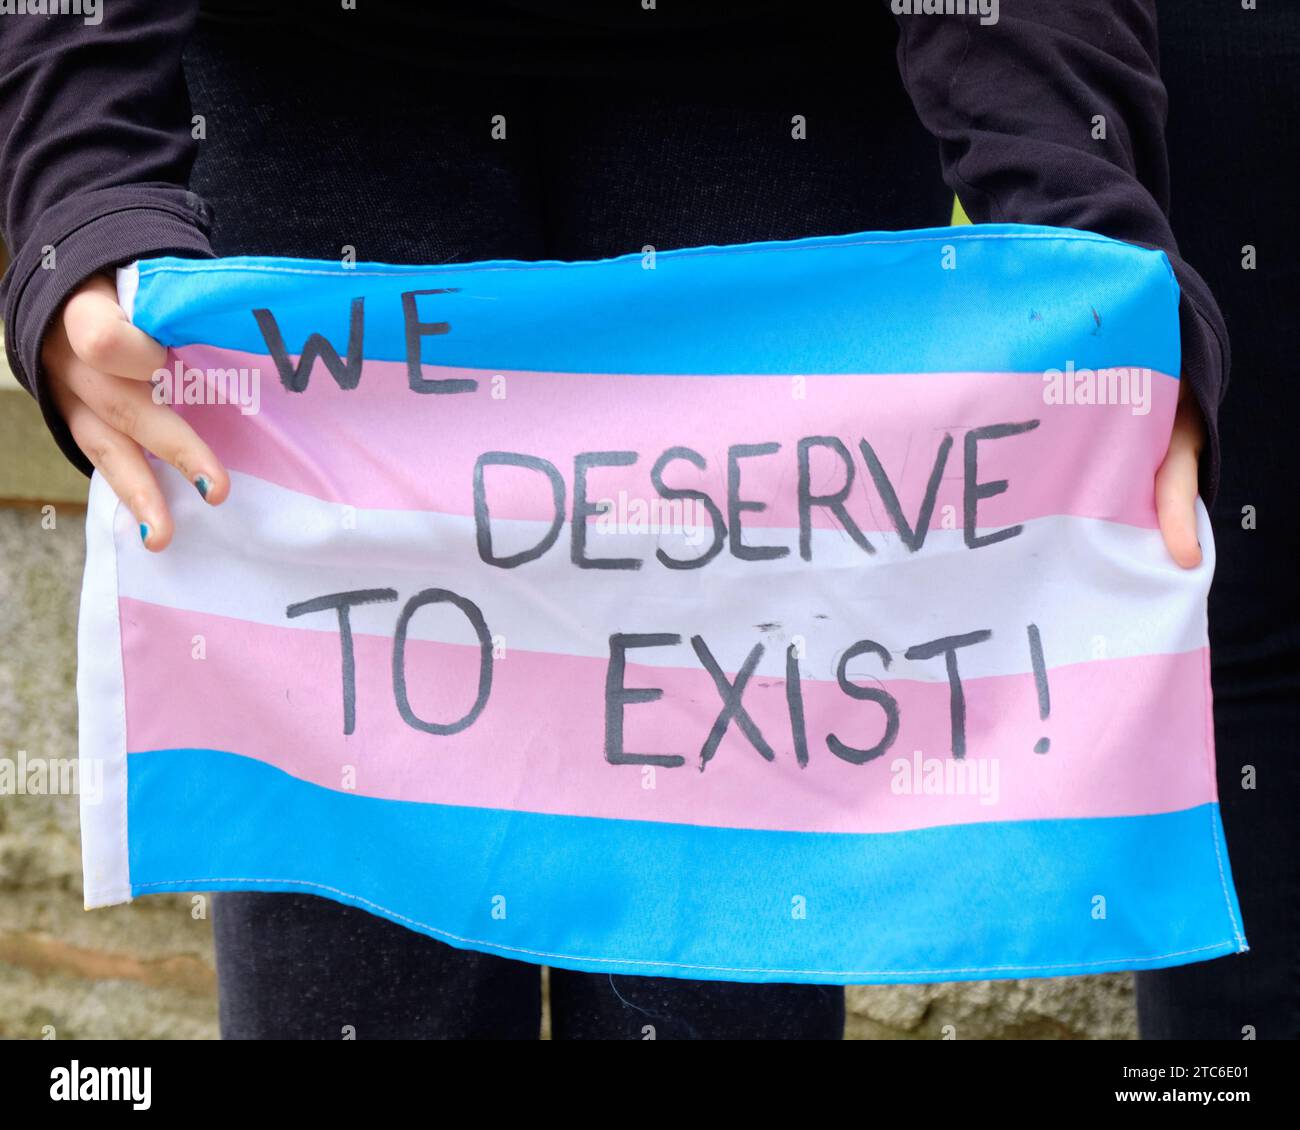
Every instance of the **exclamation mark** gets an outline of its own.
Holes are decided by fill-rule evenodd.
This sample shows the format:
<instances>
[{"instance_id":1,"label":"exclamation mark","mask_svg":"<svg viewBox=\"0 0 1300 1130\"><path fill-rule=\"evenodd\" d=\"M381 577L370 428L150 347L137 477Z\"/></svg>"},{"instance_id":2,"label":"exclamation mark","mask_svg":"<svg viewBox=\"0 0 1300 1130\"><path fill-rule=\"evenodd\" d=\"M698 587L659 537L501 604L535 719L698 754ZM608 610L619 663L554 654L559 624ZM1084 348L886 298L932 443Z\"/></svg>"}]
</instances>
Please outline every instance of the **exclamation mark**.
<instances>
[{"instance_id":1,"label":"exclamation mark","mask_svg":"<svg viewBox=\"0 0 1300 1130\"><path fill-rule=\"evenodd\" d=\"M1039 630L1036 625L1030 624L1027 628L1033 670L1037 692L1040 720L1047 720L1051 711L1050 692ZM1034 746L1035 753L1044 754L1050 750L1050 739L1043 735Z\"/></svg>"}]
</instances>

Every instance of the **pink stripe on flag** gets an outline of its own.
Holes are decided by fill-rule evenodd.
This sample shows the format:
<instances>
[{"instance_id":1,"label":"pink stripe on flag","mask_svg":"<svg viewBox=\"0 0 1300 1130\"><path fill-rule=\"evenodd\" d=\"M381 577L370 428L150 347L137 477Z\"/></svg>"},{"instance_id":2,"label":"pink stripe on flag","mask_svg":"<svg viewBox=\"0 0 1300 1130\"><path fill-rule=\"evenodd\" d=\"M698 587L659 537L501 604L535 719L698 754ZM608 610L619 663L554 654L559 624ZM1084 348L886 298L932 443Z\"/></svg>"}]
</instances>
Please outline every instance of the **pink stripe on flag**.
<instances>
[{"instance_id":1,"label":"pink stripe on flag","mask_svg":"<svg viewBox=\"0 0 1300 1130\"><path fill-rule=\"evenodd\" d=\"M742 459L740 497L767 504L766 511L744 511L745 526L798 529L797 444L802 437L837 436L852 456L856 481L844 506L865 532L894 529L858 447L863 438L873 446L910 522L914 523L944 434L954 436L938 495L934 524L963 515L963 442L969 427L1040 420L1037 430L979 444L979 482L1007 479L1009 490L978 502L978 526L1000 527L1047 515L1075 515L1155 528L1153 479L1166 448L1179 388L1176 379L1151 371L1148 415L1137 415L1129 405L1046 404L1041 373L968 373L777 376L666 376L492 372L424 366L426 378L475 377L480 383L475 393L452 395L403 394L401 414L393 413L393 390L408 387L404 363L366 361L358 388L341 391L318 361L306 393L286 392L269 357L194 345L179 351L186 365L203 370L255 369L259 373L260 414L256 421L230 405L186 406L181 410L230 468L321 499L361 507L471 514L474 462L483 451L504 450L540 457L554 465L565 479L567 508L572 514L575 456L582 452L636 450L636 465L591 469L587 497L655 501L650 468L666 449L686 446L707 459L707 471L678 460L663 472L667 487L706 491L726 514L728 446L778 442L779 453ZM538 472L497 468L488 470L488 502L493 517L550 521L554 513L549 482ZM814 449L811 460L811 494L834 494L844 483L844 463L830 450ZM816 507L811 522L826 529L840 525L826 508Z\"/></svg>"},{"instance_id":2,"label":"pink stripe on flag","mask_svg":"<svg viewBox=\"0 0 1300 1130\"><path fill-rule=\"evenodd\" d=\"M392 799L549 813L778 830L884 832L972 822L1151 814L1185 809L1217 798L1205 728L1208 703L1183 699L1159 714L1149 704L1175 700L1174 688L1201 687L1205 650L1076 664L1050 670L1052 715L1041 722L1031 674L966 680L967 772L997 769L996 803L982 804L978 795L900 795L891 790L896 758L911 762L918 748L942 769L950 762L949 685L891 677L906 666L900 658L883 686L899 700L900 735L884 757L856 766L834 757L823 740L829 730L852 746L869 747L883 732L882 710L874 703L850 699L832 682L803 681L810 764L795 763L784 684L757 675L744 692L743 704L777 755L765 761L733 724L702 773L698 756L722 702L704 668L658 668L628 662L625 686L663 688L662 700L625 708L626 750L686 755L681 768L614 767L603 757L606 660L514 651L496 662L492 695L479 719L457 736L433 736L406 726L393 703L391 639L356 635L356 733L343 737L338 633L263 625L124 599L120 600L129 750L192 747L238 752L328 788ZM476 695L477 648L407 640L406 677L412 708L422 718L448 722L462 716ZM1129 745L1127 756L1094 757L1122 736ZM194 636L203 636L206 659L192 659ZM1043 735L1052 741L1047 754L1033 752ZM741 656L718 656L725 667Z\"/></svg>"}]
</instances>

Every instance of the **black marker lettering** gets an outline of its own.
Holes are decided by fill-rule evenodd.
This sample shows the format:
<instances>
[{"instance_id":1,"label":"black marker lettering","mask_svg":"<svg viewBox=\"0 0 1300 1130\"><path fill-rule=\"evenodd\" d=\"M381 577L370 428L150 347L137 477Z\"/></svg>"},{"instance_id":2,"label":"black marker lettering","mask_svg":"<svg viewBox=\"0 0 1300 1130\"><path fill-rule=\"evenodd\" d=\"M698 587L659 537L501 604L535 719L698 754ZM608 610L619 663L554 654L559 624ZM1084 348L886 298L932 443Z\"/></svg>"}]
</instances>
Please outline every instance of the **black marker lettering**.
<instances>
[{"instance_id":1,"label":"black marker lettering","mask_svg":"<svg viewBox=\"0 0 1300 1130\"><path fill-rule=\"evenodd\" d=\"M682 639L680 635L666 633L650 634L633 634L615 633L609 640L610 656L607 672L605 694L605 757L610 764L636 764L678 768L686 762L682 755L629 753L624 750L624 706L657 701L663 696L662 688L628 688L624 686L626 666L626 651L630 649L681 645Z\"/></svg>"},{"instance_id":2,"label":"black marker lettering","mask_svg":"<svg viewBox=\"0 0 1300 1130\"><path fill-rule=\"evenodd\" d=\"M787 648L785 689L796 759L801 768L807 766L809 760L805 714L801 683L801 676L796 645L792 644Z\"/></svg>"},{"instance_id":3,"label":"black marker lettering","mask_svg":"<svg viewBox=\"0 0 1300 1130\"><path fill-rule=\"evenodd\" d=\"M744 545L741 515L744 511L760 512L767 509L767 503L740 499L740 459L772 454L780 451L780 444L775 442L749 445L734 445L728 449L728 519L730 530L730 550L735 557L742 560L765 560L783 557L789 554L789 548L782 546L769 546L754 547Z\"/></svg>"},{"instance_id":4,"label":"black marker lettering","mask_svg":"<svg viewBox=\"0 0 1300 1130\"><path fill-rule=\"evenodd\" d=\"M336 593L289 605L286 610L286 617L294 618L326 610L337 610L342 658L342 678L345 736L355 731L355 661L349 611L352 606L393 601L397 600L398 594L394 589L370 589Z\"/></svg>"},{"instance_id":5,"label":"black marker lettering","mask_svg":"<svg viewBox=\"0 0 1300 1130\"><path fill-rule=\"evenodd\" d=\"M587 517L602 514L603 508L587 500L587 469L593 467L629 466L637 463L637 453L628 451L579 453L575 458L575 478L573 512L571 527L571 561L581 569L639 570L644 562L636 558L590 558L586 556Z\"/></svg>"},{"instance_id":6,"label":"black marker lettering","mask_svg":"<svg viewBox=\"0 0 1300 1130\"><path fill-rule=\"evenodd\" d=\"M493 673L492 640L482 613L471 601L448 590L435 588L423 590L411 598L403 608L394 634L392 660L393 685L397 706L402 719L412 728L436 735L452 735L471 726L485 708L490 693ZM405 664L405 645L409 624L416 611L424 605L448 602L462 612L473 628L479 644L480 654L478 688L476 698L468 713L452 723L428 722L416 716L410 705L406 687Z\"/></svg>"},{"instance_id":7,"label":"black marker lettering","mask_svg":"<svg viewBox=\"0 0 1300 1130\"><path fill-rule=\"evenodd\" d=\"M924 544L932 517L938 490L949 453L953 445L953 437L946 433L940 444L914 528L908 522L903 513L897 493L872 446L864 439L860 441L860 450L887 511L902 540L911 552L916 553Z\"/></svg>"},{"instance_id":8,"label":"black marker lettering","mask_svg":"<svg viewBox=\"0 0 1300 1130\"><path fill-rule=\"evenodd\" d=\"M733 718L755 749L768 761L774 760L775 754L742 704L743 692L765 650L762 643L756 644L742 666L733 683L728 681L727 676L710 652L701 636L692 637L691 642L697 656L710 674L723 701L723 706L700 752L700 766L701 772L714 755Z\"/></svg>"},{"instance_id":9,"label":"black marker lettering","mask_svg":"<svg viewBox=\"0 0 1300 1130\"><path fill-rule=\"evenodd\" d=\"M427 295L455 293L459 288L439 288L406 292L401 294L408 378L410 390L423 394L453 394L473 392L478 388L478 380L467 378L425 379L422 374L422 339L427 336L447 334L450 330L450 323L445 321L425 322L420 320L417 303L418 296Z\"/></svg>"},{"instance_id":10,"label":"black marker lettering","mask_svg":"<svg viewBox=\"0 0 1300 1130\"><path fill-rule=\"evenodd\" d=\"M859 656L870 653L878 656L887 671L891 661L890 653L882 645L870 640L860 640L841 655L837 670L837 680L841 690L854 699L877 702L885 713L886 723L885 733L876 745L864 750L849 746L832 733L827 735L826 742L831 752L845 761L858 766L885 754L896 739L900 724L899 718L900 712L896 699L883 689L859 686L851 682L848 676L848 664Z\"/></svg>"},{"instance_id":11,"label":"black marker lettering","mask_svg":"<svg viewBox=\"0 0 1300 1130\"><path fill-rule=\"evenodd\" d=\"M680 459L689 462L699 470L708 469L704 457L690 448L678 446L666 449L656 461L651 470L651 481L659 495L666 499L692 499L706 509L710 516L714 532L713 542L703 554L693 559L685 560L671 557L662 549L656 550L656 556L662 564L671 569L692 569L702 567L722 551L726 540L726 526L720 509L709 495L701 491L682 488L669 488L663 483L662 474L670 462Z\"/></svg>"},{"instance_id":12,"label":"black marker lettering","mask_svg":"<svg viewBox=\"0 0 1300 1130\"><path fill-rule=\"evenodd\" d=\"M811 537L812 533L811 512L814 505L828 508L856 544L870 555L876 550L849 514L844 504L854 484L855 470L851 457L844 443L835 436L813 436L800 439L798 443L798 503L800 527L800 555L804 561L811 560ZM811 491L810 450L816 446L827 447L840 457L845 469L845 478L842 487L833 494L813 495Z\"/></svg>"},{"instance_id":13,"label":"black marker lettering","mask_svg":"<svg viewBox=\"0 0 1300 1130\"><path fill-rule=\"evenodd\" d=\"M361 376L363 359L364 297L351 299L347 361L343 361L332 344L321 333L312 333L302 348L297 366L293 364L276 321L269 309L256 309L252 312L279 374L283 387L290 392L303 392L307 388L311 371L317 358L322 360L340 389L349 390L356 388Z\"/></svg>"},{"instance_id":14,"label":"black marker lettering","mask_svg":"<svg viewBox=\"0 0 1300 1130\"><path fill-rule=\"evenodd\" d=\"M992 480L986 483L978 483L978 443L982 440L995 440L1031 431L1039 426L1040 421L1034 420L1020 423L996 424L969 430L964 437L964 540L968 548L977 548L993 544L1019 535L1024 527L1019 524L1004 528L982 536L976 535L978 501L1006 492L1009 484L1007 480Z\"/></svg>"},{"instance_id":15,"label":"black marker lettering","mask_svg":"<svg viewBox=\"0 0 1300 1130\"><path fill-rule=\"evenodd\" d=\"M955 758L963 758L966 752L965 731L965 701L958 668L956 653L958 649L983 642L991 638L992 632L988 630L979 630L962 635L947 637L911 647L904 653L907 660L925 660L941 654L945 656L946 669L950 687L950 708L952 739L952 752Z\"/></svg>"},{"instance_id":16,"label":"black marker lettering","mask_svg":"<svg viewBox=\"0 0 1300 1130\"><path fill-rule=\"evenodd\" d=\"M545 459L512 452L493 451L481 454L476 461L473 476L473 504L477 547L480 558L487 564L502 568L513 568L540 557L555 544L563 525L565 501L565 484L557 468ZM484 470L489 465L515 466L544 473L550 482L554 517L546 534L534 547L503 557L497 557L493 552L490 514L487 500Z\"/></svg>"}]
</instances>

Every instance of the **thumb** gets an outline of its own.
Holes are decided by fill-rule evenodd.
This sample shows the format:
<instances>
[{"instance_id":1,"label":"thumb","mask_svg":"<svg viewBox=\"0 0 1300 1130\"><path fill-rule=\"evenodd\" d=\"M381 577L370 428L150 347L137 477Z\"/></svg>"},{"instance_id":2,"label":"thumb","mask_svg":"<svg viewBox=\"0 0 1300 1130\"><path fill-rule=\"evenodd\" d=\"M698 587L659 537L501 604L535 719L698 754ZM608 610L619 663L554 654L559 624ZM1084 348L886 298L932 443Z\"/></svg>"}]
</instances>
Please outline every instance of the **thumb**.
<instances>
[{"instance_id":1,"label":"thumb","mask_svg":"<svg viewBox=\"0 0 1300 1130\"><path fill-rule=\"evenodd\" d=\"M1166 545L1175 562L1183 568L1193 568L1201 563L1202 553L1197 536L1196 502L1198 491L1198 467L1202 428L1198 409L1193 397L1185 397L1179 403L1168 450L1155 478L1155 497L1159 525Z\"/></svg>"}]
</instances>

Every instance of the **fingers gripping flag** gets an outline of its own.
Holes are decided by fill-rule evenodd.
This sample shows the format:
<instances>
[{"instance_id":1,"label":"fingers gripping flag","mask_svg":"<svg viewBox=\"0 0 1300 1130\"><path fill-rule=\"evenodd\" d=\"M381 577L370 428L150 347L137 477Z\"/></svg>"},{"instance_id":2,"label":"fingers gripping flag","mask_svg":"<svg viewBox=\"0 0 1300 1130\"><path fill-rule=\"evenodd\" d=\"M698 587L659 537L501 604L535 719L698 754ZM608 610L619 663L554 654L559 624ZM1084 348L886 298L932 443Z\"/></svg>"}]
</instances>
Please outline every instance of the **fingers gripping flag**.
<instances>
[{"instance_id":1,"label":"fingers gripping flag","mask_svg":"<svg viewBox=\"0 0 1300 1130\"><path fill-rule=\"evenodd\" d=\"M174 404L231 471L230 499L212 508L171 467L156 465L177 524L173 546L152 555L102 479L92 482L80 640L81 757L102 767L104 787L82 810L86 903L96 907L163 890L302 890L352 904L454 945L572 969L748 981L897 982L1071 974L1177 965L1246 949L1216 802L1205 609L1214 553L1202 508L1203 565L1184 572L1169 559L1157 528L1152 482L1168 442L1179 387L1178 289L1164 255L1073 230L996 225L696 249L589 262L404 267L255 258L145 261L120 273L119 288L135 324L170 347L154 395Z\"/></svg>"}]
</instances>

